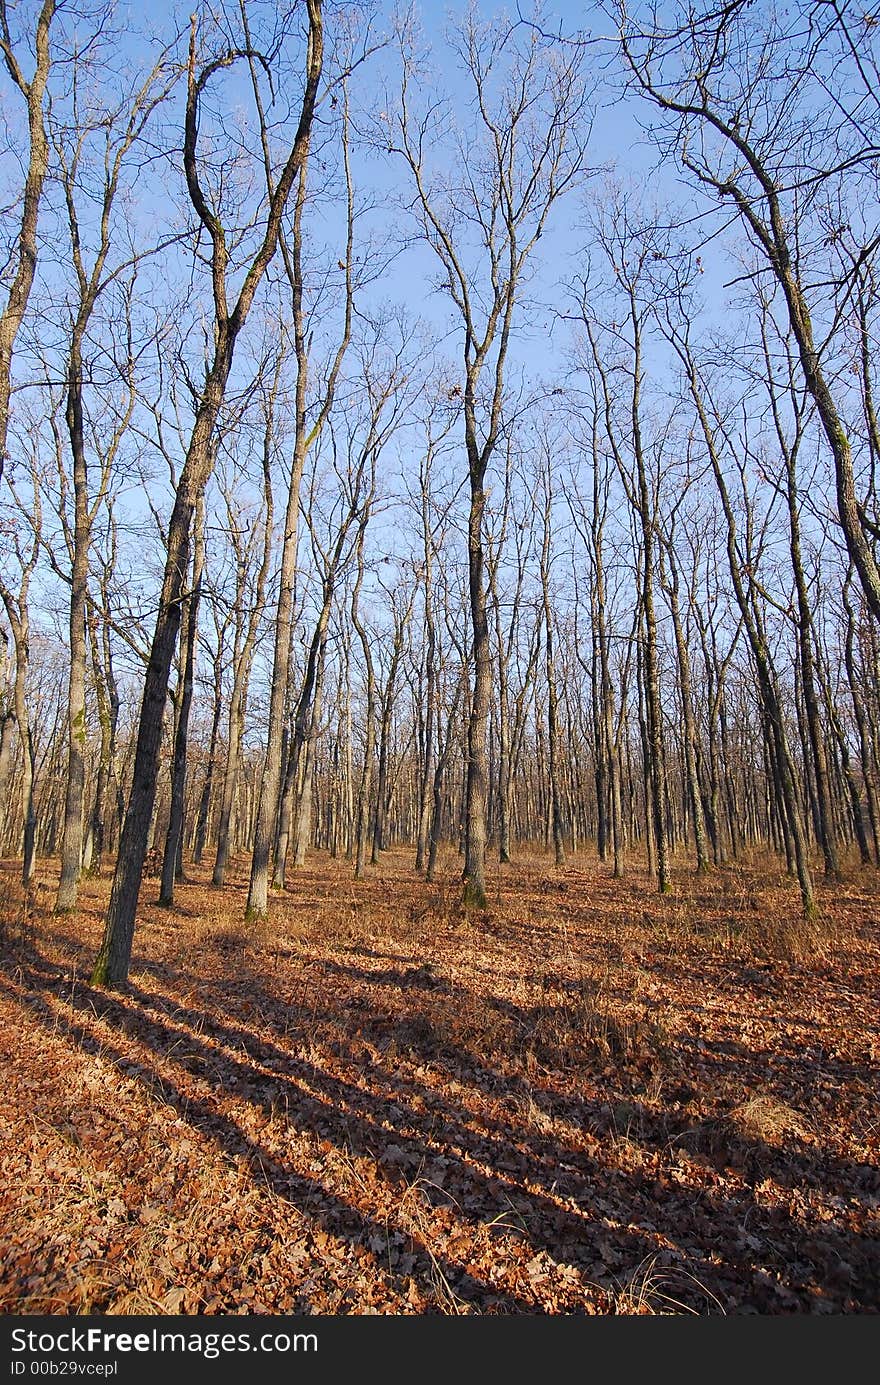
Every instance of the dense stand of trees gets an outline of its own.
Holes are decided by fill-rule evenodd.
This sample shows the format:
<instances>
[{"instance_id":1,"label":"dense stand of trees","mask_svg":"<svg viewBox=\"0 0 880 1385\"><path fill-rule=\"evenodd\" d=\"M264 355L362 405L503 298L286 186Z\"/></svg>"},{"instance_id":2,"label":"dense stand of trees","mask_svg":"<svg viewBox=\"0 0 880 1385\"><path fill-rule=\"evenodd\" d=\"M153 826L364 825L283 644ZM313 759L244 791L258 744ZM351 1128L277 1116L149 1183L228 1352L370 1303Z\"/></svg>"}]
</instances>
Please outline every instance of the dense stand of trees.
<instances>
[{"instance_id":1,"label":"dense stand of trees","mask_svg":"<svg viewBox=\"0 0 880 1385\"><path fill-rule=\"evenodd\" d=\"M91 9L0 5L7 121L0 352L0 847L32 882L41 856L60 857L57 910L75 909L81 873L116 866L95 982L125 981L140 889L170 905L191 861L208 860L219 888L236 857L249 863L248 918L263 917L314 846L348 862L357 877L402 843L429 880L444 842L461 853L464 903L486 905L488 860L541 849L556 866L588 848L619 878L635 856L668 892L676 860L705 873L759 847L780 853L812 918L817 871L834 882L848 859L880 865L880 588L876 376L880 106L876 24L866 12L804 0L775 17L737 0L722 10L628 13L576 33L543 12L485 19L472 8L440 38L433 69L417 23L321 0L200 7L161 36L118 33L110 0ZM637 115L648 139L607 160L610 110Z\"/></svg>"}]
</instances>

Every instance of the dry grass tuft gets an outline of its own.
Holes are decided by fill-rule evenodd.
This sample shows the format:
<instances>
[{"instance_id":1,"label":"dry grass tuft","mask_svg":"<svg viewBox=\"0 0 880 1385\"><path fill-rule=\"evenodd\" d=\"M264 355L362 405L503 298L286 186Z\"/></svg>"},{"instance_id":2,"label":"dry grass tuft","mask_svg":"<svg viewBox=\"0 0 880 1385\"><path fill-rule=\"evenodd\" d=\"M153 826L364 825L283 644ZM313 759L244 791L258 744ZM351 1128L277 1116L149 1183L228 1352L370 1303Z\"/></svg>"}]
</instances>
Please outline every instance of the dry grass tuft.
<instances>
[{"instance_id":1,"label":"dry grass tuft","mask_svg":"<svg viewBox=\"0 0 880 1385\"><path fill-rule=\"evenodd\" d=\"M765 1094L756 1094L732 1111L729 1118L733 1128L742 1137L749 1140L759 1140L771 1146L781 1146L787 1134L800 1138L808 1138L811 1133L810 1123L794 1108L775 1098Z\"/></svg>"},{"instance_id":2,"label":"dry grass tuft","mask_svg":"<svg viewBox=\"0 0 880 1385\"><path fill-rule=\"evenodd\" d=\"M625 1060L638 1056L663 1053L667 1046L667 1035L663 1024L645 1008L618 1011L591 980L585 979L577 983L573 994L564 995L559 1002L549 1001L534 1008L533 1021L525 1038L525 1046L532 1049L541 1062L560 1063L564 1066L570 1061L573 1051L585 1051L600 1058Z\"/></svg>"},{"instance_id":3,"label":"dry grass tuft","mask_svg":"<svg viewBox=\"0 0 880 1385\"><path fill-rule=\"evenodd\" d=\"M789 963L803 963L819 961L827 957L839 939L840 924L836 921L832 924L827 918L817 917L810 920L792 912L787 915L773 920L773 926L754 940L755 951L773 959Z\"/></svg>"},{"instance_id":4,"label":"dry grass tuft","mask_svg":"<svg viewBox=\"0 0 880 1385\"><path fill-rule=\"evenodd\" d=\"M614 1296L614 1312L618 1315L726 1315L724 1306L715 1294L689 1272L679 1268L662 1265L658 1254L645 1257ZM705 1301L701 1310L693 1305L694 1287ZM687 1303L681 1296L686 1289L693 1302Z\"/></svg>"},{"instance_id":5,"label":"dry grass tuft","mask_svg":"<svg viewBox=\"0 0 880 1385\"><path fill-rule=\"evenodd\" d=\"M813 1132L810 1121L791 1106L768 1094L755 1094L722 1116L704 1120L678 1137L676 1143L693 1151L707 1154L724 1162L740 1163L750 1157L748 1147L765 1146L771 1149L782 1149L792 1137L804 1140L809 1139Z\"/></svg>"},{"instance_id":6,"label":"dry grass tuft","mask_svg":"<svg viewBox=\"0 0 880 1385\"><path fill-rule=\"evenodd\" d=\"M258 920L251 922L222 915L212 915L207 913L189 923L186 933L187 941L194 950L212 952L216 955L231 958L248 954L264 957L278 945L277 928L271 927L268 920Z\"/></svg>"}]
</instances>

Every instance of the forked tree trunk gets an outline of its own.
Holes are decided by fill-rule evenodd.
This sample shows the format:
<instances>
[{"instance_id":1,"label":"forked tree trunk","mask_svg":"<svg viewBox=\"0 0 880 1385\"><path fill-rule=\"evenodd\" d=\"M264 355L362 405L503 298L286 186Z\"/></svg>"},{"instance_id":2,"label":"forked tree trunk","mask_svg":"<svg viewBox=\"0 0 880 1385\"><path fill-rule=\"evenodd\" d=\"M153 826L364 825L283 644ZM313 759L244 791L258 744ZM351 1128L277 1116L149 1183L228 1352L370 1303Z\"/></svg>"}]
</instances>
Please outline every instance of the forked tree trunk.
<instances>
[{"instance_id":1,"label":"forked tree trunk","mask_svg":"<svg viewBox=\"0 0 880 1385\"><path fill-rule=\"evenodd\" d=\"M226 312L227 251L222 228L208 207L199 184L196 163L199 85L195 76L195 18L193 22L184 150L184 160L191 199L212 241L216 326L214 357L199 402L193 432L176 492L167 532L167 554L156 626L148 660L137 735L132 783L111 892L104 936L92 974L92 984L117 986L127 979L134 931L135 916L155 797L163 719L170 671L179 626L182 586L188 567L190 526L194 509L209 479L212 457L211 442L233 360L236 341L251 308L255 293L276 250L285 204L294 181L305 161L322 66L323 48L321 0L306 0L309 18L307 69L300 121L287 163L271 195L264 240L245 276L234 311Z\"/></svg>"}]
</instances>

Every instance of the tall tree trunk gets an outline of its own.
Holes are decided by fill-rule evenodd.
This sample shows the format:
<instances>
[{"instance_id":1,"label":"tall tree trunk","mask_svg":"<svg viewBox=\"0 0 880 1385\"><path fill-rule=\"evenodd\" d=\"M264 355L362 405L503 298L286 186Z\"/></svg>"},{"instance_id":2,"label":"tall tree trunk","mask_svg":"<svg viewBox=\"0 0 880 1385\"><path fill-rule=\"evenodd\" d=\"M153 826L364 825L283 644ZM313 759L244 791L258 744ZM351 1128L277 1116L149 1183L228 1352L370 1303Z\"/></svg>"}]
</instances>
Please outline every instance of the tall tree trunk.
<instances>
[{"instance_id":1,"label":"tall tree trunk","mask_svg":"<svg viewBox=\"0 0 880 1385\"><path fill-rule=\"evenodd\" d=\"M213 663L214 680L213 691L213 705L207 764L198 807L193 852L193 864L201 864L207 840L209 817L217 759L217 749L223 701L222 692L222 647L219 643Z\"/></svg>"},{"instance_id":2,"label":"tall tree trunk","mask_svg":"<svg viewBox=\"0 0 880 1385\"><path fill-rule=\"evenodd\" d=\"M215 861L212 874L213 886L222 887L225 881L231 846L231 836L233 815L239 783L241 741L244 729L244 691L240 679L235 679L230 703L228 723L227 752L222 786Z\"/></svg>"},{"instance_id":3,"label":"tall tree trunk","mask_svg":"<svg viewBox=\"0 0 880 1385\"><path fill-rule=\"evenodd\" d=\"M834 824L824 730L821 720L813 654L813 622L809 592L803 566L797 475L797 456L801 435L801 420L797 399L792 400L798 427L796 438L792 444L787 443L775 396L771 400L777 435L785 463L786 495L789 523L790 550L797 600L797 622L798 648L803 700L814 781L817 835L822 849L826 876L833 879L839 875L838 850ZM770 348L762 325L765 356L768 367L768 379L772 380L772 365Z\"/></svg>"},{"instance_id":4,"label":"tall tree trunk","mask_svg":"<svg viewBox=\"0 0 880 1385\"><path fill-rule=\"evenodd\" d=\"M68 373L66 417L73 458L74 502L73 553L69 618L69 673L67 707L68 731L68 754L64 819L59 882L55 908L60 913L75 910L82 862L86 739L86 670L87 648L86 615L90 530L83 417L81 344L86 321L79 321L76 326L71 346Z\"/></svg>"},{"instance_id":5,"label":"tall tree trunk","mask_svg":"<svg viewBox=\"0 0 880 1385\"><path fill-rule=\"evenodd\" d=\"M182 627L180 687L173 750L169 822L164 851L159 904L168 907L173 904L175 879L182 879L181 860L185 799L189 721L193 691L198 630L198 618L204 560L204 502L200 496L195 508L194 542L191 587L183 602L185 617Z\"/></svg>"},{"instance_id":6,"label":"tall tree trunk","mask_svg":"<svg viewBox=\"0 0 880 1385\"><path fill-rule=\"evenodd\" d=\"M544 475L545 494L543 540L540 563L540 568L545 634L545 672L547 687L548 762L550 813L555 865L562 868L565 861L564 832L560 783L558 716L558 696L554 658L554 635L550 588L552 493L549 470ZM549 469L551 459L547 456L546 462Z\"/></svg>"},{"instance_id":7,"label":"tall tree trunk","mask_svg":"<svg viewBox=\"0 0 880 1385\"><path fill-rule=\"evenodd\" d=\"M470 467L471 497L468 527L468 577L472 634L473 679L467 745L467 777L466 781L464 887L463 898L466 906L483 909L487 906L485 861L487 838L488 769L487 748L487 726L491 694L491 660L485 587L482 525L485 500L483 485L484 468L473 458Z\"/></svg>"},{"instance_id":8,"label":"tall tree trunk","mask_svg":"<svg viewBox=\"0 0 880 1385\"><path fill-rule=\"evenodd\" d=\"M300 171L293 219L291 248L282 238L283 261L291 291L296 366L294 446L282 544L265 756L259 789L246 913L246 919L256 920L267 917L271 856L277 837L277 822L284 766L282 752L293 624L293 589L295 581L301 484L308 450L320 436L333 403L338 375L350 341L353 309L353 194L347 142L347 125L343 125L343 155L347 192L347 241L344 265L346 293L343 330L316 419L309 429L306 411L310 334L307 335L303 295L302 224L307 185L305 160Z\"/></svg>"},{"instance_id":9,"label":"tall tree trunk","mask_svg":"<svg viewBox=\"0 0 880 1385\"><path fill-rule=\"evenodd\" d=\"M752 603L753 577L747 572L748 593L743 581L743 571L737 549L736 522L695 366L686 345L679 340L672 340L687 371L689 385L726 519L728 563L732 583L754 659L762 705L769 731L768 741L772 756L773 774L778 786L779 806L786 831L786 845L790 844L801 894L803 914L808 920L816 917L818 911L809 864L807 843L798 800L791 755L767 640Z\"/></svg>"},{"instance_id":10,"label":"tall tree trunk","mask_svg":"<svg viewBox=\"0 0 880 1385\"><path fill-rule=\"evenodd\" d=\"M435 706L437 695L436 639L432 591L433 544L430 527L428 476L422 473L422 521L424 570L423 576L424 609L426 642L425 653L425 694L422 712L424 725L421 771L418 793L418 817L415 869L418 874L424 871L431 809L431 788L434 754Z\"/></svg>"},{"instance_id":11,"label":"tall tree trunk","mask_svg":"<svg viewBox=\"0 0 880 1385\"><path fill-rule=\"evenodd\" d=\"M690 658L679 604L679 576L673 547L671 542L666 551L670 577L666 589L672 619L678 664L687 788L694 830L697 873L704 873L709 867L706 827L697 768L697 733L693 705Z\"/></svg>"},{"instance_id":12,"label":"tall tree trunk","mask_svg":"<svg viewBox=\"0 0 880 1385\"><path fill-rule=\"evenodd\" d=\"M89 830L89 844L87 865L84 855L84 865L92 875L100 873L104 853L108 845L106 826L108 796L115 777L116 746L120 701L113 670L108 631L104 629L104 661L102 666L96 616L93 611L87 618L100 734L98 765Z\"/></svg>"},{"instance_id":13,"label":"tall tree trunk","mask_svg":"<svg viewBox=\"0 0 880 1385\"><path fill-rule=\"evenodd\" d=\"M856 622L855 612L848 595L848 588L853 574L850 569L843 587L843 602L847 620L844 642L844 660L859 740L860 757L871 831L875 864L880 865L880 809L874 771L874 758L867 716L863 698L863 689L857 674L855 659L855 644Z\"/></svg>"},{"instance_id":14,"label":"tall tree trunk","mask_svg":"<svg viewBox=\"0 0 880 1385\"><path fill-rule=\"evenodd\" d=\"M228 254L223 228L209 208L199 182L196 155L199 95L205 78L195 79L195 16L193 20L184 144L184 164L191 201L211 240L216 334L213 360L203 388L188 451L179 480L167 533L167 553L156 626L147 665L136 745L132 783L102 941L92 974L92 984L113 986L124 983L128 974L138 898L155 796L167 687L180 619L181 588L188 568L190 528L194 508L205 489L213 460L211 442L232 364L237 338L246 321L258 287L277 249L281 219L293 183L305 163L323 59L322 0L307 0L309 32L305 85L299 124L285 168L271 194L264 238L246 273L233 311L228 311L226 277Z\"/></svg>"},{"instance_id":15,"label":"tall tree trunk","mask_svg":"<svg viewBox=\"0 0 880 1385\"><path fill-rule=\"evenodd\" d=\"M317 732L320 721L323 691L324 656L322 652L309 723L308 734L302 748L300 782L295 801L295 810L292 827L293 847L293 866L300 869L305 863L306 855L312 839L312 823ZM283 861L280 868L283 872Z\"/></svg>"},{"instance_id":16,"label":"tall tree trunk","mask_svg":"<svg viewBox=\"0 0 880 1385\"><path fill-rule=\"evenodd\" d=\"M7 797L12 757L12 747L16 721L14 709L9 708L0 715L0 853L2 853L6 829L8 808Z\"/></svg>"},{"instance_id":17,"label":"tall tree trunk","mask_svg":"<svg viewBox=\"0 0 880 1385\"><path fill-rule=\"evenodd\" d=\"M455 741L454 728L464 690L465 675L464 669L457 685L446 723L445 732L442 736L438 734L438 753L434 770L432 791L433 801L426 879L430 884L434 879L443 821L443 789L444 779Z\"/></svg>"}]
</instances>

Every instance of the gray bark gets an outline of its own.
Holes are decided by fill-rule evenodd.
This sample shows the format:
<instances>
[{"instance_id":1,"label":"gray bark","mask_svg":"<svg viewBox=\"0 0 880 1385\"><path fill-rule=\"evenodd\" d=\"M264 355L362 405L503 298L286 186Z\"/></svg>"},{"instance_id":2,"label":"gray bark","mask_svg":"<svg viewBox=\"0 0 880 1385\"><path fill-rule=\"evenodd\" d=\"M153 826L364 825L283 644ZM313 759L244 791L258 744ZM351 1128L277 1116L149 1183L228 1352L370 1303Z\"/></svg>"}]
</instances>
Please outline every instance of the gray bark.
<instances>
[{"instance_id":1,"label":"gray bark","mask_svg":"<svg viewBox=\"0 0 880 1385\"><path fill-rule=\"evenodd\" d=\"M211 240L216 335L213 358L198 405L194 428L178 485L167 533L167 553L156 626L148 661L138 727L132 783L120 844L103 939L92 974L92 984L116 986L127 981L137 904L155 796L164 712L170 671L179 625L182 587L188 564L190 529L193 512L209 478L212 459L211 441L233 360L236 341L250 311L258 287L277 249L282 215L292 186L306 159L323 58L322 0L308 0L309 34L305 85L299 125L282 174L271 194L265 233L260 247L245 276L235 307L228 312L226 280L228 253L222 227L208 207L198 179L196 152L199 94L217 65L211 65L195 79L195 20L193 26L184 146L184 163L191 200Z\"/></svg>"}]
</instances>

